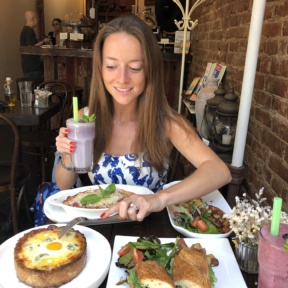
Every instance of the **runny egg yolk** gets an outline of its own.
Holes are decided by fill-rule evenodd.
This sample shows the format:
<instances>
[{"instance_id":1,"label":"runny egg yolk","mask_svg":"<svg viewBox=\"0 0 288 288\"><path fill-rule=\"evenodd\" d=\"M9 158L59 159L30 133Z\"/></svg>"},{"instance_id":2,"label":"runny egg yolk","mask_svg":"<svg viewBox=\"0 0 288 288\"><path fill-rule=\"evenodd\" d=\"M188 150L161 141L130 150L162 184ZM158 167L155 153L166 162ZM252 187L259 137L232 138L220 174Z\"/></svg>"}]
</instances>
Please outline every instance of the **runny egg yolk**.
<instances>
[{"instance_id":1,"label":"runny egg yolk","mask_svg":"<svg viewBox=\"0 0 288 288\"><path fill-rule=\"evenodd\" d=\"M52 242L48 244L47 244L46 248L49 250L60 250L62 248L62 244L59 242Z\"/></svg>"}]
</instances>

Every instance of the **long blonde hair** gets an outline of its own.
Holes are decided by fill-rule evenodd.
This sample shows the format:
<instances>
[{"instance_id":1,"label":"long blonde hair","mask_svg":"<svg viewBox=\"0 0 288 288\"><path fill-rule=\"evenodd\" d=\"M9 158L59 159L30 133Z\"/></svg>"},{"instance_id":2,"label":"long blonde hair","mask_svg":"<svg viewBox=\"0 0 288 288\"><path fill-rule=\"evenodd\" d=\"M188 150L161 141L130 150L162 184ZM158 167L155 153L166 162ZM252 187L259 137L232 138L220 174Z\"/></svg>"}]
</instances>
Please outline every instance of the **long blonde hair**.
<instances>
[{"instance_id":1,"label":"long blonde hair","mask_svg":"<svg viewBox=\"0 0 288 288\"><path fill-rule=\"evenodd\" d=\"M96 114L96 135L94 153L94 163L98 163L100 157L110 139L112 128L112 118L114 111L112 97L105 88L102 77L102 51L104 43L108 36L114 33L124 32L132 35L139 40L142 48L143 62L146 84L144 91L139 97L138 104L138 119L137 130L135 140L138 148L144 152L144 156L151 164L156 169L161 173L164 169L163 164L164 160L169 158L171 147L167 141L167 137L166 132L168 120L175 119L176 112L173 111L168 104L164 87L162 55L155 36L152 31L142 20L135 16L129 16L116 18L103 27L99 32L94 44L93 61L93 70L90 94L89 107L89 111ZM117 49L117 42L114 47Z\"/></svg>"}]
</instances>

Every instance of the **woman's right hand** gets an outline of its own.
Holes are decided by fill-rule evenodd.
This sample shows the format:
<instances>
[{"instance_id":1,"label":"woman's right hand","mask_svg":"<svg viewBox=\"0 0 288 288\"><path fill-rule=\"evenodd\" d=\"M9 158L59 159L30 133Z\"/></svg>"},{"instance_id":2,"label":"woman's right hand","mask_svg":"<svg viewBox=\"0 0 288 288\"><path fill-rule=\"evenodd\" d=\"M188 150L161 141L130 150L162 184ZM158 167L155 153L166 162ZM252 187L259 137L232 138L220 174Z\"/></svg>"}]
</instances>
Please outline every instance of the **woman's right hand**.
<instances>
[{"instance_id":1,"label":"woman's right hand","mask_svg":"<svg viewBox=\"0 0 288 288\"><path fill-rule=\"evenodd\" d=\"M65 127L63 127L59 129L59 134L56 138L56 143L57 151L62 154L72 154L75 150L75 142L67 138L67 134L69 133L69 129Z\"/></svg>"}]
</instances>

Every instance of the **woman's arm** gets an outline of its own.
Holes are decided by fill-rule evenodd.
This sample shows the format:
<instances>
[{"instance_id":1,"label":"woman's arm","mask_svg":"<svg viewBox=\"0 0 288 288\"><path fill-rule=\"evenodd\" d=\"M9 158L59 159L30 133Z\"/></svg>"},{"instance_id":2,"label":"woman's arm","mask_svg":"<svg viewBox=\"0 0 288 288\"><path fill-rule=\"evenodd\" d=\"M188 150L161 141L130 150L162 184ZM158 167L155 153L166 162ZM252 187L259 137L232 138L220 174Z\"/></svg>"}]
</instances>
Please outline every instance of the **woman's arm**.
<instances>
[{"instance_id":1,"label":"woman's arm","mask_svg":"<svg viewBox=\"0 0 288 288\"><path fill-rule=\"evenodd\" d=\"M207 194L225 185L231 181L231 175L227 166L210 148L206 146L189 123L180 117L180 123L174 121L166 127L167 136L169 140L176 148L190 163L196 167L196 171L191 175L182 181L166 189L160 191L152 195L133 195L123 200L118 204L108 209L101 217L105 218L118 211L120 217L135 220L142 221L146 216L152 212L157 212L163 210L166 206L190 200ZM132 202L139 210L139 212L129 206Z\"/></svg>"},{"instance_id":2,"label":"woman's arm","mask_svg":"<svg viewBox=\"0 0 288 288\"><path fill-rule=\"evenodd\" d=\"M162 202L164 207L173 204L189 200L193 198L200 197L220 188L230 182L232 178L228 167L199 137L194 129L191 125L182 119L183 125L180 125L174 121L171 124L167 129L169 139L176 148L190 163L196 167L196 171L178 184L161 191L158 194L160 202ZM187 134L185 130L189 132Z\"/></svg>"}]
</instances>

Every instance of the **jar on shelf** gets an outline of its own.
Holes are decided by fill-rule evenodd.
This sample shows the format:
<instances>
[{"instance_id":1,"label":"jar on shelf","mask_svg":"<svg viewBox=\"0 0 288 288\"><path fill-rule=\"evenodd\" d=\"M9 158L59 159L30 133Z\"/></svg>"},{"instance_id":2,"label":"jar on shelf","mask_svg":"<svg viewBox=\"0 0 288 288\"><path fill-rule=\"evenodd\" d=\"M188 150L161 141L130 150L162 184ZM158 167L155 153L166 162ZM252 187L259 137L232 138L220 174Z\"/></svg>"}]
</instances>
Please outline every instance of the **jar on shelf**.
<instances>
[{"instance_id":1,"label":"jar on shelf","mask_svg":"<svg viewBox=\"0 0 288 288\"><path fill-rule=\"evenodd\" d=\"M207 100L212 98L215 96L214 92L218 87L218 83L219 79L217 78L208 78L198 93L196 99L195 104L196 124L198 133L203 137L203 138L208 139L208 131L206 126L204 122L204 112Z\"/></svg>"}]
</instances>

